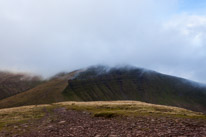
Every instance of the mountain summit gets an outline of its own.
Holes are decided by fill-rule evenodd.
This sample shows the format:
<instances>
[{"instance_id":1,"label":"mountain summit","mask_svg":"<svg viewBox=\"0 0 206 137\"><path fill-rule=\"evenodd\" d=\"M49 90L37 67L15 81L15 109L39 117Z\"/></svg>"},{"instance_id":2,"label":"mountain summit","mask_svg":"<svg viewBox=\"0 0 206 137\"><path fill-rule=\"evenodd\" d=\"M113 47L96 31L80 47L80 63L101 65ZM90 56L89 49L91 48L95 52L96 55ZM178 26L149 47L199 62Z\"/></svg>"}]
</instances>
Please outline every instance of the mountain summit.
<instances>
[{"instance_id":1,"label":"mountain summit","mask_svg":"<svg viewBox=\"0 0 206 137\"><path fill-rule=\"evenodd\" d=\"M102 66L97 66L95 67L91 67L84 71L80 73L73 79L68 81L68 85L63 93L67 98L68 100L81 101L91 101L122 100L136 100L150 103L175 106L180 107L192 110L206 112L206 87L198 83L193 82L185 79L167 75L163 74L157 72L139 68L133 67L129 67L109 68Z\"/></svg>"},{"instance_id":2,"label":"mountain summit","mask_svg":"<svg viewBox=\"0 0 206 137\"><path fill-rule=\"evenodd\" d=\"M29 105L44 104L52 103L64 101L104 101L127 100L133 100L156 104L175 106L206 113L206 86L185 79L167 75L163 74L153 71L140 68L132 67L128 66L124 67L118 67L110 68L102 66L96 66L86 69L82 70L74 71L70 73L62 73L53 77L53 78L31 89L10 97L0 100L0 108L14 107L19 106Z\"/></svg>"}]
</instances>

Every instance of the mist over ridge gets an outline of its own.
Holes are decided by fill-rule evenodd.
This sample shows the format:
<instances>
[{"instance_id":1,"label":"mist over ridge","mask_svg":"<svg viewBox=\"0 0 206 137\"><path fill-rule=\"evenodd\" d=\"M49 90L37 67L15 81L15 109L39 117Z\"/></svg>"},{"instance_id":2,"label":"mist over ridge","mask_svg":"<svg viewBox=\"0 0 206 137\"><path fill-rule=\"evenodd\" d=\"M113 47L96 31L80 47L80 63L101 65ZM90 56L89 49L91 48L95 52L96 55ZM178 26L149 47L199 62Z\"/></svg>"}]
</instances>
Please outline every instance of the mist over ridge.
<instances>
[{"instance_id":1,"label":"mist over ridge","mask_svg":"<svg viewBox=\"0 0 206 137\"><path fill-rule=\"evenodd\" d=\"M103 64L113 66L120 64L129 64L157 71L163 73L182 77L205 83L206 74L205 72L206 66L205 62L206 58L205 53L205 32L206 20L204 7L204 3L200 1L190 2L183 0L150 0L140 1L132 0L128 1L120 0L116 0L112 1L106 0L99 2L93 0L59 1L55 0L47 1L33 0L29 1L23 0L19 2L13 0L9 1L0 1L0 30L0 43L1 47L0 54L0 70L5 70L19 72L29 72L39 74L47 78L61 71L71 71L80 68L84 68L96 64ZM189 5L190 8L185 8L184 5Z\"/></svg>"},{"instance_id":2,"label":"mist over ridge","mask_svg":"<svg viewBox=\"0 0 206 137\"><path fill-rule=\"evenodd\" d=\"M90 137L157 136L206 136L206 0L0 0L0 137L14 136L31 137L35 136L42 137L63 136Z\"/></svg>"},{"instance_id":3,"label":"mist over ridge","mask_svg":"<svg viewBox=\"0 0 206 137\"><path fill-rule=\"evenodd\" d=\"M147 75L159 74L167 76L170 76L176 78L180 80L180 82L189 84L194 86L195 87L206 87L206 84L191 80L192 79L187 79L176 76L172 76L172 75L165 74L152 70L144 68L134 66L130 65L119 65L111 67L106 65L92 65L94 66L90 66L83 69L79 69L80 71L71 79L87 79L94 78L100 76L100 77L104 75L111 75L120 74L118 75L124 74L129 75L133 75L137 77L140 77L145 73L149 74ZM62 74L64 74L63 72Z\"/></svg>"}]
</instances>

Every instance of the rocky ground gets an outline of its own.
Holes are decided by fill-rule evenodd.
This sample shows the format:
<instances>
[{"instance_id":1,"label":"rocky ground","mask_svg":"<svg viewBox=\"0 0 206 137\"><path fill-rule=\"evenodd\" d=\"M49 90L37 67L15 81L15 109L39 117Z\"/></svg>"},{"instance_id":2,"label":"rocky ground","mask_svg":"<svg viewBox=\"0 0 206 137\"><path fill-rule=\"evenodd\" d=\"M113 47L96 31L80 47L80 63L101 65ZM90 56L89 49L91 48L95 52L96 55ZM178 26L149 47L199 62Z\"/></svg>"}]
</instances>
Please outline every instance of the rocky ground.
<instances>
[{"instance_id":1,"label":"rocky ground","mask_svg":"<svg viewBox=\"0 0 206 137\"><path fill-rule=\"evenodd\" d=\"M71 137L121 137L152 136L189 136L202 137L206 136L206 120L187 119L183 118L159 117L144 116L132 117L115 117L111 118L99 117L93 117L90 113L83 111L66 110L65 108L58 108L51 112L47 113L47 115L39 120L35 121L30 121L26 123L11 125L7 128L10 130L3 130L0 132L0 136L5 137L11 136L20 137L58 137L62 136Z\"/></svg>"}]
</instances>

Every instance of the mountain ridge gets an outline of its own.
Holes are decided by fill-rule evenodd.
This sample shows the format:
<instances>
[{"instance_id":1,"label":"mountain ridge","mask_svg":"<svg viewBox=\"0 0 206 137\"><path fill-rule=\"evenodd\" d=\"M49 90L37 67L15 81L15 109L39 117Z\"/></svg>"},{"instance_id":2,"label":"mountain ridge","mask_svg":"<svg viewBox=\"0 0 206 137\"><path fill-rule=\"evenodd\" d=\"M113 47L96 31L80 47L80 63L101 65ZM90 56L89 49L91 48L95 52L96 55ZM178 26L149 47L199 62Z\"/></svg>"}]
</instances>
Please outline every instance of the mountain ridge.
<instances>
[{"instance_id":1,"label":"mountain ridge","mask_svg":"<svg viewBox=\"0 0 206 137\"><path fill-rule=\"evenodd\" d=\"M15 73L3 71L0 71L0 99L3 99L17 94L28 90L35 87L43 82L43 80L40 76L32 75L24 73Z\"/></svg>"},{"instance_id":2,"label":"mountain ridge","mask_svg":"<svg viewBox=\"0 0 206 137\"><path fill-rule=\"evenodd\" d=\"M62 92L67 96L69 100L87 101L110 100L136 100L150 103L166 105L176 106L185 108L197 111L205 111L206 107L206 100L205 102L206 94L206 88L198 86L198 83L191 83L191 81L176 77L163 74L153 71L140 69L138 68L132 67L112 68L108 70L107 68L100 66L96 67L92 67L83 72L78 75L74 79L69 81L67 88Z\"/></svg>"},{"instance_id":3,"label":"mountain ridge","mask_svg":"<svg viewBox=\"0 0 206 137\"><path fill-rule=\"evenodd\" d=\"M132 67L109 68L102 66L95 66L87 69L83 69L69 73L64 73L57 75L46 82L37 86L37 87L11 97L1 100L0 101L0 108L14 107L18 106L29 105L45 104L66 101L103 101L126 100L135 100L149 103L172 106L180 107L195 111L206 113L206 87L200 87L198 83L194 83L190 81L185 79L163 74L157 72L139 68Z\"/></svg>"}]
</instances>

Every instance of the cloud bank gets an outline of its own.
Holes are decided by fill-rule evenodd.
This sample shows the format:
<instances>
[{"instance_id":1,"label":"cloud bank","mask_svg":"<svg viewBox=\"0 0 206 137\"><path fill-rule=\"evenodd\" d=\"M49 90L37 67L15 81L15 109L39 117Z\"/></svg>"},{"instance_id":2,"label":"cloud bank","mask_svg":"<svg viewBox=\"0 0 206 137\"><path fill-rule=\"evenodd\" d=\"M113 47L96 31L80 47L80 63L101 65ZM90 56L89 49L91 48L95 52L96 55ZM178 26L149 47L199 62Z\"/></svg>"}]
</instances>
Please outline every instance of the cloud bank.
<instances>
[{"instance_id":1,"label":"cloud bank","mask_svg":"<svg viewBox=\"0 0 206 137\"><path fill-rule=\"evenodd\" d=\"M104 0L100 1L94 0L35 0L8 0L0 2L0 69L4 70L23 71L35 72L41 74L46 77L62 71L68 71L97 64L103 64L113 66L121 64L128 64L155 70L164 73L183 77L206 83L206 52L206 16L184 12L177 12L179 9L180 0L127 0Z\"/></svg>"}]
</instances>

